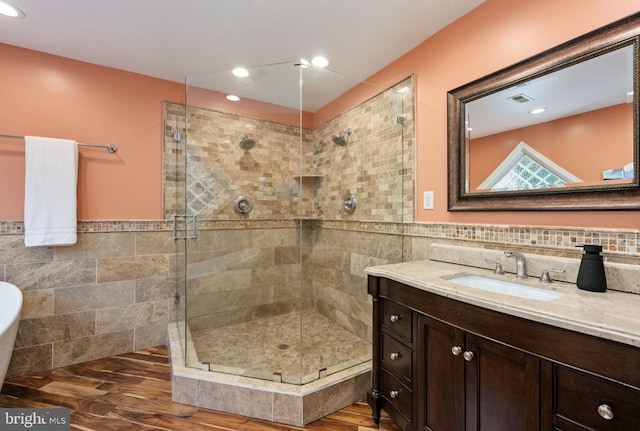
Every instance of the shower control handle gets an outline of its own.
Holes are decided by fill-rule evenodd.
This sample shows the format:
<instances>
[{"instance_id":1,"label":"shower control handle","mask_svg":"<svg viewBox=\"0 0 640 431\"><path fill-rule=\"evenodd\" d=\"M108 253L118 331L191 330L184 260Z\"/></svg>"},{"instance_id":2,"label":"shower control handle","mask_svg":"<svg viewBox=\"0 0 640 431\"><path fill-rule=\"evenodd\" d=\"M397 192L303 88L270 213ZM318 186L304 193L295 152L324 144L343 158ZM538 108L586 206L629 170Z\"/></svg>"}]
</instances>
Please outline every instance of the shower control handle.
<instances>
[{"instance_id":1,"label":"shower control handle","mask_svg":"<svg viewBox=\"0 0 640 431\"><path fill-rule=\"evenodd\" d=\"M238 196L234 201L234 209L236 213L243 215L249 214L253 210L253 205L252 201L248 198L244 196Z\"/></svg>"},{"instance_id":2,"label":"shower control handle","mask_svg":"<svg viewBox=\"0 0 640 431\"><path fill-rule=\"evenodd\" d=\"M357 199L356 195L352 194L347 194L349 195L344 196L342 202L342 207L343 211L347 214L351 214L354 213L357 206Z\"/></svg>"}]
</instances>

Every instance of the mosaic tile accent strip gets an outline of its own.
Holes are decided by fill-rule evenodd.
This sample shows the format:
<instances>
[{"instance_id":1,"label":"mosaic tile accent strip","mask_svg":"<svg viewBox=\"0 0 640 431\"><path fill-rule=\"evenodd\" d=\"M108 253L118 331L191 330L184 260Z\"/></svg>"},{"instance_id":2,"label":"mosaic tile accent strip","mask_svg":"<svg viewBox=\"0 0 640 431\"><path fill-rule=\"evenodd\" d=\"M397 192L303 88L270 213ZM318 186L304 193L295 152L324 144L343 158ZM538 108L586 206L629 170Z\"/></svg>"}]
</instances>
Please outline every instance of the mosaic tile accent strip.
<instances>
[{"instance_id":1,"label":"mosaic tile accent strip","mask_svg":"<svg viewBox=\"0 0 640 431\"><path fill-rule=\"evenodd\" d=\"M187 208L189 214L198 214L206 208L214 204L220 197L225 190L225 186L211 173L189 155L187 159Z\"/></svg>"},{"instance_id":2,"label":"mosaic tile accent strip","mask_svg":"<svg viewBox=\"0 0 640 431\"><path fill-rule=\"evenodd\" d=\"M107 221L78 221L77 229L78 233L96 233L119 232L141 232L164 231L168 231L172 230L172 221L168 220L136 220L130 221L111 220ZM22 221L16 222L6 222L0 221L0 235L24 235L24 224Z\"/></svg>"},{"instance_id":3,"label":"mosaic tile accent strip","mask_svg":"<svg viewBox=\"0 0 640 431\"><path fill-rule=\"evenodd\" d=\"M405 224L402 229L405 235L419 237L440 238L450 240L459 240L475 242L483 242L534 248L548 248L574 252L576 246L584 244L599 244L603 246L603 251L612 254L640 254L640 230L581 228L560 228L511 226L501 225L477 225L434 223L416 223L414 224Z\"/></svg>"},{"instance_id":4,"label":"mosaic tile accent strip","mask_svg":"<svg viewBox=\"0 0 640 431\"><path fill-rule=\"evenodd\" d=\"M339 230L394 234L403 234L408 236L445 239L519 246L534 248L551 248L575 251L575 247L585 243L603 245L603 251L609 253L640 254L640 230L626 230L587 228L568 228L530 227L499 225L483 225L436 223L393 223L333 220L309 220L294 218L275 220L198 220L198 230L260 229L293 228L301 226L313 226ZM78 226L78 233L135 232L172 231L172 222L167 220L155 221L79 221ZM24 222L0 222L0 235L24 235Z\"/></svg>"}]
</instances>

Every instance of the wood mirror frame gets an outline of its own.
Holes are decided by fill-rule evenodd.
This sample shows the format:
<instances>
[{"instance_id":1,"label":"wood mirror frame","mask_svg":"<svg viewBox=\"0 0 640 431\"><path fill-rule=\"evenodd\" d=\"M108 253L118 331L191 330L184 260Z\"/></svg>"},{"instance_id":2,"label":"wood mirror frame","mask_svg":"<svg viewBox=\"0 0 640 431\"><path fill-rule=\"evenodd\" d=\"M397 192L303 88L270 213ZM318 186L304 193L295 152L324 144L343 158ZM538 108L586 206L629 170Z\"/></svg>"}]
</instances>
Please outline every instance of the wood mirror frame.
<instances>
[{"instance_id":1,"label":"wood mirror frame","mask_svg":"<svg viewBox=\"0 0 640 431\"><path fill-rule=\"evenodd\" d=\"M448 110L448 211L571 210L627 210L640 209L639 148L638 138L639 110L639 77L640 13L637 13L562 44L523 61L450 91L447 96ZM633 46L633 149L634 177L632 182L618 185L583 186L537 190L469 193L466 188L467 169L466 160L466 143L465 104L493 93L586 60L627 45Z\"/></svg>"}]
</instances>

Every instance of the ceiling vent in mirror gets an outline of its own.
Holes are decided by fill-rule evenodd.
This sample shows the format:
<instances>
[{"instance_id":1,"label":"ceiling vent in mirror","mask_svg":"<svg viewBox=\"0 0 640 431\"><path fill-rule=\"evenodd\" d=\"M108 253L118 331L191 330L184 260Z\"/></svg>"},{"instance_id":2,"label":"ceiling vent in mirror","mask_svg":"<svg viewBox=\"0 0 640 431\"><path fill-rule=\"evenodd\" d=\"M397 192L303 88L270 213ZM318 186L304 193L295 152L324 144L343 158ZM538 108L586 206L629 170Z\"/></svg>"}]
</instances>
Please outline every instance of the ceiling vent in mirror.
<instances>
[{"instance_id":1,"label":"ceiling vent in mirror","mask_svg":"<svg viewBox=\"0 0 640 431\"><path fill-rule=\"evenodd\" d=\"M534 99L522 93L515 95L508 98L508 99L518 103L526 103L534 100Z\"/></svg>"}]
</instances>

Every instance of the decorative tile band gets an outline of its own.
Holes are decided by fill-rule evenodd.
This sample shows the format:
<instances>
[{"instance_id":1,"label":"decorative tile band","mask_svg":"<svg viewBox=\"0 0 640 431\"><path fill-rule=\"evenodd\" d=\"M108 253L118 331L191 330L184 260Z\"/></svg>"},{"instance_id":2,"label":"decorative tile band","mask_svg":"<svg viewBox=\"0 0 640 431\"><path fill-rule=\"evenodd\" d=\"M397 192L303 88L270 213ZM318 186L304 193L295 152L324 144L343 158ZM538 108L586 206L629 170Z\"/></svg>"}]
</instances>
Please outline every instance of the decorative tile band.
<instances>
[{"instance_id":1,"label":"decorative tile band","mask_svg":"<svg viewBox=\"0 0 640 431\"><path fill-rule=\"evenodd\" d=\"M510 245L535 248L549 248L575 251L575 247L586 243L603 245L603 251L609 253L640 254L640 231L619 229L526 227L502 225L481 225L438 223L406 223L351 221L335 220L276 219L272 220L198 220L198 229L203 230L242 229L262 229L295 228L301 225L341 230L388 234L403 234L407 236ZM78 233L133 232L171 231L174 227L171 220L142 221L78 221ZM0 235L24 235L24 222L0 222Z\"/></svg>"},{"instance_id":2,"label":"decorative tile band","mask_svg":"<svg viewBox=\"0 0 640 431\"><path fill-rule=\"evenodd\" d=\"M601 229L591 228L568 228L530 227L499 225L475 225L436 223L429 224L417 223L413 224L404 224L403 234L410 236L437 238L481 242L528 247L552 248L575 251L575 247L584 244L599 244L603 246L603 251L609 253L623 253L640 254L640 231L634 230Z\"/></svg>"}]
</instances>

